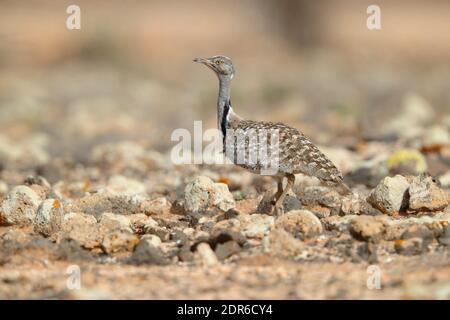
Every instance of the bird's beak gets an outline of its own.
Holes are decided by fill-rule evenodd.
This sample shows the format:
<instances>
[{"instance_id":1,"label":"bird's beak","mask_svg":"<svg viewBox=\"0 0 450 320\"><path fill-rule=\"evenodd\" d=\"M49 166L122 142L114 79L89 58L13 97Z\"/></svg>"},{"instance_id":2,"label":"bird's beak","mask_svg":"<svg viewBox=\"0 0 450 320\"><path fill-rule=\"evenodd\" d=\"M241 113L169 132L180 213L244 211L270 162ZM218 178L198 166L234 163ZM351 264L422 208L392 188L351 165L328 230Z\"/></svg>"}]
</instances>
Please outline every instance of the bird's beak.
<instances>
[{"instance_id":1,"label":"bird's beak","mask_svg":"<svg viewBox=\"0 0 450 320\"><path fill-rule=\"evenodd\" d=\"M203 64L209 67L211 67L211 63L208 59L200 58L196 58L192 60L194 61L194 62Z\"/></svg>"},{"instance_id":2,"label":"bird's beak","mask_svg":"<svg viewBox=\"0 0 450 320\"><path fill-rule=\"evenodd\" d=\"M203 58L196 58L192 60L195 62L198 63L206 64L207 60Z\"/></svg>"}]
</instances>

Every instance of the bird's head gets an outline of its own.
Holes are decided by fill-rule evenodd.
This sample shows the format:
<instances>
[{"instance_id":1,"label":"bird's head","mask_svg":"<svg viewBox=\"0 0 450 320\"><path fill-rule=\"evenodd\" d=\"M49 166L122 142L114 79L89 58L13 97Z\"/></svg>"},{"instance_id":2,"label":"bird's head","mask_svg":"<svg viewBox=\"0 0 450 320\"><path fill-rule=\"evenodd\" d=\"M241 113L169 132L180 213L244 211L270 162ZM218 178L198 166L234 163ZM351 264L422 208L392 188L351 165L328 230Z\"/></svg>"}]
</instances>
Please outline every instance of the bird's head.
<instances>
[{"instance_id":1,"label":"bird's head","mask_svg":"<svg viewBox=\"0 0 450 320\"><path fill-rule=\"evenodd\" d=\"M207 66L215 72L219 78L219 79L223 78L231 80L234 76L235 70L231 59L225 56L217 55L219 56L213 56L209 58L197 58L192 61L203 64Z\"/></svg>"}]
</instances>

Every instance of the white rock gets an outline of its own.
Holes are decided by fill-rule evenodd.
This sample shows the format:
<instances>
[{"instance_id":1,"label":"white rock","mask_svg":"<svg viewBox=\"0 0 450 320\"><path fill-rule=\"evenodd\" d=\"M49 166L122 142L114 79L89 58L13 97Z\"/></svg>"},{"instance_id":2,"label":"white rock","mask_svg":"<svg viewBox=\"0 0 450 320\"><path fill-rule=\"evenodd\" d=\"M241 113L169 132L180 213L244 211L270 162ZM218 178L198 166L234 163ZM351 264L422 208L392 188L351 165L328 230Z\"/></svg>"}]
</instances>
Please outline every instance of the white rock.
<instances>
[{"instance_id":1,"label":"white rock","mask_svg":"<svg viewBox=\"0 0 450 320\"><path fill-rule=\"evenodd\" d=\"M160 246L162 242L160 238L156 235L150 234L146 234L141 237L141 241L147 241L152 245L156 247L158 247Z\"/></svg>"},{"instance_id":2,"label":"white rock","mask_svg":"<svg viewBox=\"0 0 450 320\"><path fill-rule=\"evenodd\" d=\"M187 185L185 189L185 209L189 212L205 212L217 208L223 211L226 211L235 207L235 201L226 184L218 183L214 183L209 177L199 176Z\"/></svg>"},{"instance_id":3,"label":"white rock","mask_svg":"<svg viewBox=\"0 0 450 320\"><path fill-rule=\"evenodd\" d=\"M257 238L262 239L270 230L274 223L275 219L274 217L269 215L263 214L253 214L249 215L240 215L238 219L239 219L244 235L249 238Z\"/></svg>"},{"instance_id":4,"label":"white rock","mask_svg":"<svg viewBox=\"0 0 450 320\"><path fill-rule=\"evenodd\" d=\"M409 183L406 178L400 175L397 175L393 177L388 177L384 178L370 194L367 200L370 204L384 213L391 214L398 212L406 207L407 203L405 204L407 193L409 187Z\"/></svg>"},{"instance_id":5,"label":"white rock","mask_svg":"<svg viewBox=\"0 0 450 320\"><path fill-rule=\"evenodd\" d=\"M198 244L197 249L197 251L201 259L206 266L212 266L218 264L218 259L216 255L208 243L203 242L203 243Z\"/></svg>"},{"instance_id":6,"label":"white rock","mask_svg":"<svg viewBox=\"0 0 450 320\"><path fill-rule=\"evenodd\" d=\"M26 186L21 185L14 188L10 191L6 198L2 203L0 207L0 221L9 224L30 224L33 222L36 212L41 200L35 191L30 188Z\"/></svg>"}]
</instances>

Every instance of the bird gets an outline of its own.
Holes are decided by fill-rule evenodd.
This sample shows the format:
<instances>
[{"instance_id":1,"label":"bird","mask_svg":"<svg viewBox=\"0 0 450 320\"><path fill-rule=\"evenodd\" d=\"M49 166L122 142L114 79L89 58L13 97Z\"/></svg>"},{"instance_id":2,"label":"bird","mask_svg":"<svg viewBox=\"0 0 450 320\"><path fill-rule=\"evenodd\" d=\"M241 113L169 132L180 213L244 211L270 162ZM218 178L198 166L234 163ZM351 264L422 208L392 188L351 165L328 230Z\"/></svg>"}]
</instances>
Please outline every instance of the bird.
<instances>
[{"instance_id":1,"label":"bird","mask_svg":"<svg viewBox=\"0 0 450 320\"><path fill-rule=\"evenodd\" d=\"M222 138L224 154L235 164L257 174L263 174L267 172L277 181L277 190L271 201L272 213L278 216L283 214L283 201L295 183L295 174L301 174L315 177L327 184L336 186L346 194L351 193L350 189L343 181L343 175L330 159L325 155L299 130L279 122L272 122L249 120L244 119L233 110L231 103L231 82L235 74L235 70L232 60L228 57L221 55L217 55L207 58L194 58L194 62L202 64L214 71L219 81L219 90L217 102L217 124ZM263 146L266 151L266 157L255 157ZM277 170L269 170L274 162ZM288 181L283 189L283 179ZM275 136L275 140L269 138L271 134ZM244 156L248 151L248 157ZM243 153L244 157L239 158ZM271 162L275 157L276 161Z\"/></svg>"}]
</instances>

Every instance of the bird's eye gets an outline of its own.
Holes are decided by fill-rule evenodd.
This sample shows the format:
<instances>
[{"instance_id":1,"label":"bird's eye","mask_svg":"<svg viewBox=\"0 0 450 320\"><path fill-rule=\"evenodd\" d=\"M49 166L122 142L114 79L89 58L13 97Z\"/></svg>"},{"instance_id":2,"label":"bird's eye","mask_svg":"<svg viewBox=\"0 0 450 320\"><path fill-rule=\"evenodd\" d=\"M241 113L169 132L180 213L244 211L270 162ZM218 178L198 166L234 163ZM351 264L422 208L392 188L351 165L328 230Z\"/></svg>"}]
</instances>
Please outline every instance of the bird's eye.
<instances>
[{"instance_id":1,"label":"bird's eye","mask_svg":"<svg viewBox=\"0 0 450 320\"><path fill-rule=\"evenodd\" d=\"M220 60L216 60L215 63L217 65L221 64L223 62Z\"/></svg>"}]
</instances>

